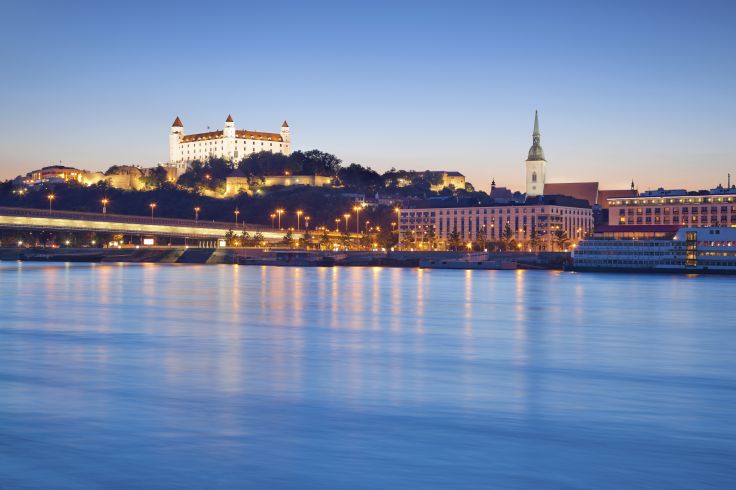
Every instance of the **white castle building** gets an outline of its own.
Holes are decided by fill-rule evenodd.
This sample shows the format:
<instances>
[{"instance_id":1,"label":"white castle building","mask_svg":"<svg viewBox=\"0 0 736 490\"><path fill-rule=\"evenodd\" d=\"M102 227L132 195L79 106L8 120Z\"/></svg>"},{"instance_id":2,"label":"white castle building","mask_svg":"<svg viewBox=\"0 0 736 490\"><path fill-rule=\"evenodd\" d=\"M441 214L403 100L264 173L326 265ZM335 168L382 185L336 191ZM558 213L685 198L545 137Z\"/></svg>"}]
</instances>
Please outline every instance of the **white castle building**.
<instances>
[{"instance_id":1,"label":"white castle building","mask_svg":"<svg viewBox=\"0 0 736 490\"><path fill-rule=\"evenodd\" d=\"M264 151L289 155L291 151L290 129L288 123L284 120L279 133L274 133L246 130L237 130L232 117L229 115L222 130L187 135L184 130L184 126L180 118L176 118L170 129L169 140L169 161L167 167L174 168L177 176L185 172L189 163L195 160L203 161L210 158L221 158L232 161L238 161L252 154Z\"/></svg>"}]
</instances>

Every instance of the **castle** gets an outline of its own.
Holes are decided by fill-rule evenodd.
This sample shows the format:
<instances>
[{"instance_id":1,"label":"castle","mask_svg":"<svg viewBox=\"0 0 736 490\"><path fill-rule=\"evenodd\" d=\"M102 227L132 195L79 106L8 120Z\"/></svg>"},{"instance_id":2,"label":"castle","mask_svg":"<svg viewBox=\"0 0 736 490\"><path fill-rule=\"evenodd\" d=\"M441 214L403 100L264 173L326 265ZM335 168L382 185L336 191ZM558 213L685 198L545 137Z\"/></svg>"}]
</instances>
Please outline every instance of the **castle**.
<instances>
[{"instance_id":1,"label":"castle","mask_svg":"<svg viewBox=\"0 0 736 490\"><path fill-rule=\"evenodd\" d=\"M167 167L174 169L177 177L185 172L189 163L195 160L203 161L212 158L221 158L231 161L236 162L252 154L264 151L286 155L291 154L291 144L290 129L288 123L284 120L279 133L273 133L236 129L233 118L229 115L222 130L187 135L184 131L184 126L180 118L176 118L170 129L169 138L169 161Z\"/></svg>"}]
</instances>

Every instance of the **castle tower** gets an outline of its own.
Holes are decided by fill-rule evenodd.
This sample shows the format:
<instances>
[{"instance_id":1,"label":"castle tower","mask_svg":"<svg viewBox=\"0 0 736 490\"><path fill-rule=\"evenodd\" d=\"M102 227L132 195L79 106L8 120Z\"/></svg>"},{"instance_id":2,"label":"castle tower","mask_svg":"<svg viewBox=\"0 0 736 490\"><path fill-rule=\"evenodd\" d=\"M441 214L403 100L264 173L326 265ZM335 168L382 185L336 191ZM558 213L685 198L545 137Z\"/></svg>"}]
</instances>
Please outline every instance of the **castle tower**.
<instances>
[{"instance_id":1,"label":"castle tower","mask_svg":"<svg viewBox=\"0 0 736 490\"><path fill-rule=\"evenodd\" d=\"M546 178L546 161L543 150L540 144L540 135L538 117L538 112L535 110L535 115L533 137L533 143L529 151L526 161L526 196L531 197L543 195Z\"/></svg>"},{"instance_id":2,"label":"castle tower","mask_svg":"<svg viewBox=\"0 0 736 490\"><path fill-rule=\"evenodd\" d=\"M291 153L290 148L291 144L290 133L290 129L288 124L286 120L282 124L280 131L281 136L284 144L284 149L283 154L288 155Z\"/></svg>"},{"instance_id":3,"label":"castle tower","mask_svg":"<svg viewBox=\"0 0 736 490\"><path fill-rule=\"evenodd\" d=\"M234 121L231 115L228 115L228 116L225 123L223 131L223 136L227 138L234 138L235 136L235 128Z\"/></svg>"},{"instance_id":4,"label":"castle tower","mask_svg":"<svg viewBox=\"0 0 736 490\"><path fill-rule=\"evenodd\" d=\"M182 122L178 116L177 116L170 129L169 142L169 162L173 163L182 161L183 156L179 147L181 138L184 134L184 127Z\"/></svg>"}]
</instances>

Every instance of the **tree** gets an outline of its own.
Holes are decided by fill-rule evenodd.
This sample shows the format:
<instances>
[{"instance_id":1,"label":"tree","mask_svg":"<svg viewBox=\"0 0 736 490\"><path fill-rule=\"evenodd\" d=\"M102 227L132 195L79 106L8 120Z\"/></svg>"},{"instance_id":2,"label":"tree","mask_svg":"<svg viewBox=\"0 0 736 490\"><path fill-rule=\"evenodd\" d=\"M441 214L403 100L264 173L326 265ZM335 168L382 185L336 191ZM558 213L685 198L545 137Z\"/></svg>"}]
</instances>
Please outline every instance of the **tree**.
<instances>
[{"instance_id":1,"label":"tree","mask_svg":"<svg viewBox=\"0 0 736 490\"><path fill-rule=\"evenodd\" d=\"M236 236L232 229L229 229L224 236L227 246L234 246Z\"/></svg>"},{"instance_id":2,"label":"tree","mask_svg":"<svg viewBox=\"0 0 736 490\"><path fill-rule=\"evenodd\" d=\"M310 229L306 229L301 239L300 238L301 246L302 246L307 249L313 248L314 244L313 239L313 237L309 230Z\"/></svg>"},{"instance_id":3,"label":"tree","mask_svg":"<svg viewBox=\"0 0 736 490\"><path fill-rule=\"evenodd\" d=\"M530 236L530 244L533 251L538 251L541 244L541 239L536 229L536 227L532 227L531 233Z\"/></svg>"},{"instance_id":4,"label":"tree","mask_svg":"<svg viewBox=\"0 0 736 490\"><path fill-rule=\"evenodd\" d=\"M292 248L294 244L294 241L291 229L288 229L286 234L284 236L281 243L289 247L290 248Z\"/></svg>"},{"instance_id":5,"label":"tree","mask_svg":"<svg viewBox=\"0 0 736 490\"><path fill-rule=\"evenodd\" d=\"M264 243L264 235L259 231L253 235L253 241L255 246L262 246Z\"/></svg>"},{"instance_id":6,"label":"tree","mask_svg":"<svg viewBox=\"0 0 736 490\"><path fill-rule=\"evenodd\" d=\"M326 228L323 228L319 243L320 243L320 248L329 249L329 246L330 240L328 232Z\"/></svg>"},{"instance_id":7,"label":"tree","mask_svg":"<svg viewBox=\"0 0 736 490\"><path fill-rule=\"evenodd\" d=\"M451 250L457 251L461 245L461 238L459 233L455 227L452 232L448 236L448 244Z\"/></svg>"},{"instance_id":8,"label":"tree","mask_svg":"<svg viewBox=\"0 0 736 490\"><path fill-rule=\"evenodd\" d=\"M341 245L346 248L350 248L351 243L350 236L347 230L344 230L341 234L340 239Z\"/></svg>"},{"instance_id":9,"label":"tree","mask_svg":"<svg viewBox=\"0 0 736 490\"><path fill-rule=\"evenodd\" d=\"M512 250L514 247L514 235L510 225L509 221L507 221L504 226L501 237L503 246L505 250Z\"/></svg>"},{"instance_id":10,"label":"tree","mask_svg":"<svg viewBox=\"0 0 736 490\"><path fill-rule=\"evenodd\" d=\"M563 250L567 248L567 244L569 243L569 239L566 231L562 229L558 229L553 232L553 238L555 245L560 249L558 250Z\"/></svg>"},{"instance_id":11,"label":"tree","mask_svg":"<svg viewBox=\"0 0 736 490\"><path fill-rule=\"evenodd\" d=\"M348 167L340 168L337 175L340 181L344 186L364 192L376 192L383 187L383 180L380 175L369 167L364 167L355 163L351 163Z\"/></svg>"},{"instance_id":12,"label":"tree","mask_svg":"<svg viewBox=\"0 0 736 490\"><path fill-rule=\"evenodd\" d=\"M434 226L430 226L429 229L426 234L426 239L431 249L435 249L436 245L437 237L435 231Z\"/></svg>"},{"instance_id":13,"label":"tree","mask_svg":"<svg viewBox=\"0 0 736 490\"><path fill-rule=\"evenodd\" d=\"M141 182L146 186L152 188L162 188L167 181L168 174L166 169L162 166L158 166L154 168L149 170L146 175L140 178Z\"/></svg>"},{"instance_id":14,"label":"tree","mask_svg":"<svg viewBox=\"0 0 736 490\"><path fill-rule=\"evenodd\" d=\"M486 245L487 241L485 234L485 228L481 228L476 234L475 245L477 249L481 250L481 251L486 249Z\"/></svg>"},{"instance_id":15,"label":"tree","mask_svg":"<svg viewBox=\"0 0 736 490\"><path fill-rule=\"evenodd\" d=\"M241 235L239 239L242 246L244 247L248 247L253 246L253 240L248 232L244 230Z\"/></svg>"}]
</instances>

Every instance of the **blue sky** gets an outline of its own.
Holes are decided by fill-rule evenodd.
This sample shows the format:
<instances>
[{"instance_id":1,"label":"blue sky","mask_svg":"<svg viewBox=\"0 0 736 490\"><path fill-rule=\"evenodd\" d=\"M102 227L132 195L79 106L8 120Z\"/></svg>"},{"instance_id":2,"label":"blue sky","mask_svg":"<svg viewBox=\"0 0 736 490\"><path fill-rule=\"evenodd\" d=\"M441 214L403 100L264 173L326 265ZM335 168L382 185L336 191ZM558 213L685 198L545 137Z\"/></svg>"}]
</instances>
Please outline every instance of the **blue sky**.
<instances>
[{"instance_id":1,"label":"blue sky","mask_svg":"<svg viewBox=\"0 0 736 490\"><path fill-rule=\"evenodd\" d=\"M607 187L626 186L633 177L641 187L703 188L726 182L726 172L736 173L733 142L736 131L736 35L732 25L736 2L429 2L289 2L4 2L0 47L0 177L10 177L58 160L93 170L124 163L152 165L168 158L168 128L178 114L189 133L222 126L230 112L239 128L277 131L282 120L289 119L295 149L317 148L374 168L452 169L461 171L478 187L486 190L493 176L499 185L522 188L523 164L531 139L534 109L538 109L550 181L599 180Z\"/></svg>"}]
</instances>

